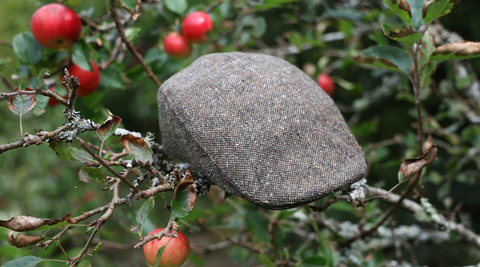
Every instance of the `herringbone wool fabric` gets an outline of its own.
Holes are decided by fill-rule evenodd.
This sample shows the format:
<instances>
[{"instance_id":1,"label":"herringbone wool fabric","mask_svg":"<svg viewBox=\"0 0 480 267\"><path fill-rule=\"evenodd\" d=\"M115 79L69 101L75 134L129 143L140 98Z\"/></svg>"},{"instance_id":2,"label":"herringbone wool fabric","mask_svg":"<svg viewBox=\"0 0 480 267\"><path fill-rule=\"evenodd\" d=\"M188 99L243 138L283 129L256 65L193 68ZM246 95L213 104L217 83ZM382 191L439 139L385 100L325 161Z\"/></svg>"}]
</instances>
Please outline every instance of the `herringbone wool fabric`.
<instances>
[{"instance_id":1,"label":"herringbone wool fabric","mask_svg":"<svg viewBox=\"0 0 480 267\"><path fill-rule=\"evenodd\" d=\"M236 52L232 53L210 54L198 59L189 66L165 81L158 91L160 126L164 148L169 155L192 164L209 177L211 181L229 193L245 199L256 205L269 209L283 209L295 207L317 200L361 179L366 171L366 165L362 151L333 101L313 80L296 67L282 59L267 55Z\"/></svg>"}]
</instances>

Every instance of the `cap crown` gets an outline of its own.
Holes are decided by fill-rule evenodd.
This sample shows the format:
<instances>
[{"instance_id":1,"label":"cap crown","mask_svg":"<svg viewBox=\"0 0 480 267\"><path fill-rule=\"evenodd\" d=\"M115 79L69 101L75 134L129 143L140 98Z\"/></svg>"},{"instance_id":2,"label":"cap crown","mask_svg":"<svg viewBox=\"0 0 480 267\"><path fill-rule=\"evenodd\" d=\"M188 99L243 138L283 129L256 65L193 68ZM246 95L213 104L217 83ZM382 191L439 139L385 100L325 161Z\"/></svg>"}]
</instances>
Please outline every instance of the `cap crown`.
<instances>
[{"instance_id":1,"label":"cap crown","mask_svg":"<svg viewBox=\"0 0 480 267\"><path fill-rule=\"evenodd\" d=\"M163 83L158 92L160 127L165 150L168 154L192 164L208 176L210 180L229 193L245 199L256 205L269 209L285 209L303 205L328 195L362 178L367 170L363 152L345 122L334 102L310 77L293 65L282 59L268 55L234 52L205 55Z\"/></svg>"}]
</instances>

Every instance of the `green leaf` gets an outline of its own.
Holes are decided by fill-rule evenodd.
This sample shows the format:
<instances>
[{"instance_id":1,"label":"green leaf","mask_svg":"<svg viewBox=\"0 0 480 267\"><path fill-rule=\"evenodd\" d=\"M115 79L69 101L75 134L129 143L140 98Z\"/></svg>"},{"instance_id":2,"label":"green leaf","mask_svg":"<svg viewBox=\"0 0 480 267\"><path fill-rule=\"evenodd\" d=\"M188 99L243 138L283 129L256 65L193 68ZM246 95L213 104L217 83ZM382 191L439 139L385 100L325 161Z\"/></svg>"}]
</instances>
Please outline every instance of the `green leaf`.
<instances>
[{"instance_id":1,"label":"green leaf","mask_svg":"<svg viewBox=\"0 0 480 267\"><path fill-rule=\"evenodd\" d=\"M43 259L33 256L27 256L11 261L10 261L5 264L1 266L3 267L31 267L35 266L39 263L43 261Z\"/></svg>"},{"instance_id":2,"label":"green leaf","mask_svg":"<svg viewBox=\"0 0 480 267\"><path fill-rule=\"evenodd\" d=\"M442 16L444 16L451 12L454 6L460 2L459 0L434 0L423 8L427 10L426 11L424 19L425 24L429 24L436 19Z\"/></svg>"},{"instance_id":3,"label":"green leaf","mask_svg":"<svg viewBox=\"0 0 480 267\"><path fill-rule=\"evenodd\" d=\"M139 223L145 223L143 222L147 219L148 215L155 205L155 202L153 197L150 197L145 201L138 212L136 216L136 221Z\"/></svg>"},{"instance_id":4,"label":"green leaf","mask_svg":"<svg viewBox=\"0 0 480 267\"><path fill-rule=\"evenodd\" d=\"M363 13L355 9L328 9L323 13L323 17L328 18L339 18L351 20L355 20L356 21L361 19L364 15Z\"/></svg>"},{"instance_id":5,"label":"green leaf","mask_svg":"<svg viewBox=\"0 0 480 267\"><path fill-rule=\"evenodd\" d=\"M94 249L92 253L92 256L96 254L100 249L102 245L102 241L101 243L100 241Z\"/></svg>"},{"instance_id":6,"label":"green leaf","mask_svg":"<svg viewBox=\"0 0 480 267\"><path fill-rule=\"evenodd\" d=\"M67 1L69 5L74 6L84 1L82 0L69 0Z\"/></svg>"},{"instance_id":7,"label":"green leaf","mask_svg":"<svg viewBox=\"0 0 480 267\"><path fill-rule=\"evenodd\" d=\"M12 58L0 58L0 72L10 67L11 66L9 66L12 60L10 59Z\"/></svg>"},{"instance_id":8,"label":"green leaf","mask_svg":"<svg viewBox=\"0 0 480 267\"><path fill-rule=\"evenodd\" d=\"M81 260L78 264L79 267L92 267L92 265L90 261L88 260Z\"/></svg>"},{"instance_id":9,"label":"green leaf","mask_svg":"<svg viewBox=\"0 0 480 267\"><path fill-rule=\"evenodd\" d=\"M72 45L72 59L73 63L77 65L84 70L92 72L93 70L90 60L90 52L91 48L90 45L81 40L76 42Z\"/></svg>"},{"instance_id":10,"label":"green leaf","mask_svg":"<svg viewBox=\"0 0 480 267\"><path fill-rule=\"evenodd\" d=\"M76 148L72 147L68 148L71 152L72 157L79 161L83 163L95 162L96 161L93 156L88 153L88 152L84 150L80 150Z\"/></svg>"},{"instance_id":11,"label":"green leaf","mask_svg":"<svg viewBox=\"0 0 480 267\"><path fill-rule=\"evenodd\" d=\"M387 6L389 8L403 21L406 27L407 27L411 26L412 20L411 12L409 7L404 5L405 2L403 2L400 0L383 0L383 1Z\"/></svg>"},{"instance_id":12,"label":"green leaf","mask_svg":"<svg viewBox=\"0 0 480 267\"><path fill-rule=\"evenodd\" d=\"M34 65L40 61L42 57L43 53L43 46L38 43L31 32L24 32L14 36L12 44L14 52L17 57L22 63L30 65Z\"/></svg>"},{"instance_id":13,"label":"green leaf","mask_svg":"<svg viewBox=\"0 0 480 267\"><path fill-rule=\"evenodd\" d=\"M436 48L430 59L431 61L438 60L452 60L469 59L473 58L480 57L480 42L462 41L464 42L448 43L443 45Z\"/></svg>"},{"instance_id":14,"label":"green leaf","mask_svg":"<svg viewBox=\"0 0 480 267\"><path fill-rule=\"evenodd\" d=\"M116 64L110 64L107 69L103 70L101 70L101 74L100 87L110 90L116 89L123 90L125 89L125 82L123 77L122 76L123 74L123 70Z\"/></svg>"},{"instance_id":15,"label":"green leaf","mask_svg":"<svg viewBox=\"0 0 480 267\"><path fill-rule=\"evenodd\" d=\"M135 160L145 162L143 163L149 162L153 162L153 154L150 148L147 143L144 139L140 137L136 137L130 134L129 134L121 136L121 140L122 146L125 148L126 152L130 153L135 159Z\"/></svg>"},{"instance_id":16,"label":"green leaf","mask_svg":"<svg viewBox=\"0 0 480 267\"><path fill-rule=\"evenodd\" d=\"M99 138L103 141L104 141L113 134L118 127L119 125L122 120L120 117L114 115L108 110L107 110L109 115L106 121L101 125L97 128L96 133Z\"/></svg>"},{"instance_id":17,"label":"green leaf","mask_svg":"<svg viewBox=\"0 0 480 267\"><path fill-rule=\"evenodd\" d=\"M408 3L409 4L412 16L412 22L413 26L415 29L419 29L424 23L423 16L423 11L422 11L424 4L424 0L406 0Z\"/></svg>"},{"instance_id":18,"label":"green leaf","mask_svg":"<svg viewBox=\"0 0 480 267\"><path fill-rule=\"evenodd\" d=\"M266 244L270 244L269 234L268 227L268 221L257 213L252 211L247 211L246 215L245 216L245 222L247 226L247 228L259 242Z\"/></svg>"},{"instance_id":19,"label":"green leaf","mask_svg":"<svg viewBox=\"0 0 480 267\"><path fill-rule=\"evenodd\" d=\"M363 51L361 56L357 56L354 60L360 63L364 64L396 71L404 75L408 76L410 73L410 68L413 61L409 55L403 50L399 48L395 47L382 45L373 46Z\"/></svg>"},{"instance_id":20,"label":"green leaf","mask_svg":"<svg viewBox=\"0 0 480 267\"><path fill-rule=\"evenodd\" d=\"M422 70L420 72L420 83L421 87L428 87L430 84L431 76L436 67L436 62L429 62L428 64L424 66Z\"/></svg>"},{"instance_id":21,"label":"green leaf","mask_svg":"<svg viewBox=\"0 0 480 267\"><path fill-rule=\"evenodd\" d=\"M326 259L324 257L320 256L312 256L305 258L302 262L302 266L308 267L312 266L325 266L327 263Z\"/></svg>"},{"instance_id":22,"label":"green leaf","mask_svg":"<svg viewBox=\"0 0 480 267\"><path fill-rule=\"evenodd\" d=\"M257 10L270 9L283 7L286 4L299 1L301 0L265 0L263 4L257 5L252 8L253 10Z\"/></svg>"},{"instance_id":23,"label":"green leaf","mask_svg":"<svg viewBox=\"0 0 480 267\"><path fill-rule=\"evenodd\" d=\"M253 35L258 38L260 38L266 31L267 26L266 21L264 17L256 17L254 21L253 30Z\"/></svg>"},{"instance_id":24,"label":"green leaf","mask_svg":"<svg viewBox=\"0 0 480 267\"><path fill-rule=\"evenodd\" d=\"M199 226L189 222L182 220L180 220L188 229L190 233L199 233L201 232L201 228Z\"/></svg>"},{"instance_id":25,"label":"green leaf","mask_svg":"<svg viewBox=\"0 0 480 267\"><path fill-rule=\"evenodd\" d=\"M398 32L393 30L389 25L383 24L381 26L386 36L396 41L407 44L407 45L411 46L421 39L422 39L422 35L419 33L413 30L409 29L402 29Z\"/></svg>"},{"instance_id":26,"label":"green leaf","mask_svg":"<svg viewBox=\"0 0 480 267\"><path fill-rule=\"evenodd\" d=\"M170 238L167 243L158 250L156 257L156 261L153 267L158 267L162 257L163 253L165 249L168 245L170 241L171 241L173 237L170 237Z\"/></svg>"},{"instance_id":27,"label":"green leaf","mask_svg":"<svg viewBox=\"0 0 480 267\"><path fill-rule=\"evenodd\" d=\"M422 41L420 46L420 50L421 56L419 61L419 65L420 67L424 65L429 61L431 56L434 52L435 48L433 44L433 39L431 35L427 32L426 32L422 38Z\"/></svg>"},{"instance_id":28,"label":"green leaf","mask_svg":"<svg viewBox=\"0 0 480 267\"><path fill-rule=\"evenodd\" d=\"M37 101L35 98L35 94L31 94L25 95L21 94L23 95L18 95L10 97L8 100L8 106L11 111L16 114L22 116L35 107Z\"/></svg>"},{"instance_id":29,"label":"green leaf","mask_svg":"<svg viewBox=\"0 0 480 267\"><path fill-rule=\"evenodd\" d=\"M41 87L42 83L43 85L43 80L45 76L50 75L48 69L44 69L38 77L34 77L31 82L33 88Z\"/></svg>"},{"instance_id":30,"label":"green leaf","mask_svg":"<svg viewBox=\"0 0 480 267\"><path fill-rule=\"evenodd\" d=\"M182 218L188 215L189 211L188 190L188 186L178 192L176 198L172 199L172 202L171 202L173 210L173 218Z\"/></svg>"},{"instance_id":31,"label":"green leaf","mask_svg":"<svg viewBox=\"0 0 480 267\"><path fill-rule=\"evenodd\" d=\"M258 257L260 261L261 261L264 266L269 267L276 267L277 265L276 266L267 255L263 254L258 254Z\"/></svg>"},{"instance_id":32,"label":"green leaf","mask_svg":"<svg viewBox=\"0 0 480 267\"><path fill-rule=\"evenodd\" d=\"M136 10L137 0L119 0L121 4L124 8L130 9L130 11L134 12Z\"/></svg>"},{"instance_id":33,"label":"green leaf","mask_svg":"<svg viewBox=\"0 0 480 267\"><path fill-rule=\"evenodd\" d=\"M92 182L97 184L99 183L106 184L107 178L106 180L106 175L101 168L95 167L89 167L83 166L80 170L78 174L79 178L80 181L85 182Z\"/></svg>"},{"instance_id":34,"label":"green leaf","mask_svg":"<svg viewBox=\"0 0 480 267\"><path fill-rule=\"evenodd\" d=\"M132 42L136 38L138 34L141 30L141 28L137 27L133 27L125 29L125 34L128 39Z\"/></svg>"},{"instance_id":35,"label":"green leaf","mask_svg":"<svg viewBox=\"0 0 480 267\"><path fill-rule=\"evenodd\" d=\"M183 15L187 9L188 7L187 1L185 0L165 0L165 6L171 11L179 15Z\"/></svg>"},{"instance_id":36,"label":"green leaf","mask_svg":"<svg viewBox=\"0 0 480 267\"><path fill-rule=\"evenodd\" d=\"M63 141L58 142L55 140L51 140L49 144L49 146L57 155L60 158L67 161L76 161L76 160L72 155L71 150L70 150L68 145Z\"/></svg>"},{"instance_id":37,"label":"green leaf","mask_svg":"<svg viewBox=\"0 0 480 267\"><path fill-rule=\"evenodd\" d=\"M37 116L39 116L43 114L44 113L49 101L49 97L41 95L37 95L36 97L37 103L34 108L33 111L33 113Z\"/></svg>"}]
</instances>

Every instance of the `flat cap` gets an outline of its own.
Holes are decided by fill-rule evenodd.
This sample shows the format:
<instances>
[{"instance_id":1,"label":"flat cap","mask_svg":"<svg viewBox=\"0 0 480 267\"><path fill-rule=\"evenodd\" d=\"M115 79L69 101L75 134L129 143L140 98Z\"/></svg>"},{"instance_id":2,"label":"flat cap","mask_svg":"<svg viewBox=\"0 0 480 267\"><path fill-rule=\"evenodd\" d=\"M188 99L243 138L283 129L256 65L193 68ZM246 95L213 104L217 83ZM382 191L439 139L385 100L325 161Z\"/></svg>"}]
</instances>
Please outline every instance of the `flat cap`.
<instances>
[{"instance_id":1,"label":"flat cap","mask_svg":"<svg viewBox=\"0 0 480 267\"><path fill-rule=\"evenodd\" d=\"M326 196L362 178L366 171L364 154L332 99L308 76L295 66L282 59L268 55L235 52L204 55L170 78L158 89L159 120L163 145L169 155L192 164L207 176L211 182L232 194L245 199L254 204L269 209L284 209L300 206Z\"/></svg>"}]
</instances>

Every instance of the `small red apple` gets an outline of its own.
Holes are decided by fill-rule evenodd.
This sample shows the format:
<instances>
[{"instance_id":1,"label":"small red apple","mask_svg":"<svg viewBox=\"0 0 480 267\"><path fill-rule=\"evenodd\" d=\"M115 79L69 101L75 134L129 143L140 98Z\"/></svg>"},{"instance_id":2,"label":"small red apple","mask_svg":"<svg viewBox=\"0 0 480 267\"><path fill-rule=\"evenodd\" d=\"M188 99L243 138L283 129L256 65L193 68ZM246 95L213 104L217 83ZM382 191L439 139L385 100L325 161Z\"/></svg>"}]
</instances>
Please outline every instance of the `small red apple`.
<instances>
[{"instance_id":1,"label":"small red apple","mask_svg":"<svg viewBox=\"0 0 480 267\"><path fill-rule=\"evenodd\" d=\"M34 36L39 43L47 47L57 49L67 49L71 47L71 45L79 39L82 31L82 24L80 19L76 13L70 9L60 4L52 3L43 6L36 10L31 19L31 29Z\"/></svg>"},{"instance_id":2,"label":"small red apple","mask_svg":"<svg viewBox=\"0 0 480 267\"><path fill-rule=\"evenodd\" d=\"M82 97L87 96L93 93L98 88L100 81L101 77L99 69L97 65L91 60L92 68L93 66L93 71L88 71L83 69L76 65L72 61L67 67L68 72L71 76L78 77L80 85L77 89L76 96ZM64 75L63 74L60 78L61 81L63 79Z\"/></svg>"},{"instance_id":3,"label":"small red apple","mask_svg":"<svg viewBox=\"0 0 480 267\"><path fill-rule=\"evenodd\" d=\"M207 12L201 11L195 11L186 16L182 22L181 30L183 36L187 42L197 43L201 43L206 41L208 33L213 29L213 23L211 18Z\"/></svg>"},{"instance_id":4,"label":"small red apple","mask_svg":"<svg viewBox=\"0 0 480 267\"><path fill-rule=\"evenodd\" d=\"M176 238L174 236L171 240L170 237L162 237L161 240L155 239L147 243L143 248L145 257L150 264L153 265L155 264L158 250L170 240L170 241L164 251L162 255L161 260L159 264L160 267L177 267L182 265L186 260L189 254L190 248L189 242L186 236L183 233L179 232ZM164 228L158 228L147 234L150 235L160 232Z\"/></svg>"},{"instance_id":5,"label":"small red apple","mask_svg":"<svg viewBox=\"0 0 480 267\"><path fill-rule=\"evenodd\" d=\"M323 73L319 75L317 79L317 84L330 96L332 96L334 94L335 90L335 85L332 79L326 74Z\"/></svg>"},{"instance_id":6,"label":"small red apple","mask_svg":"<svg viewBox=\"0 0 480 267\"><path fill-rule=\"evenodd\" d=\"M192 51L190 46L186 41L183 36L176 32L172 32L168 34L167 35L163 42L164 48L167 54L168 54L173 57L180 58L184 58L189 57Z\"/></svg>"}]
</instances>

